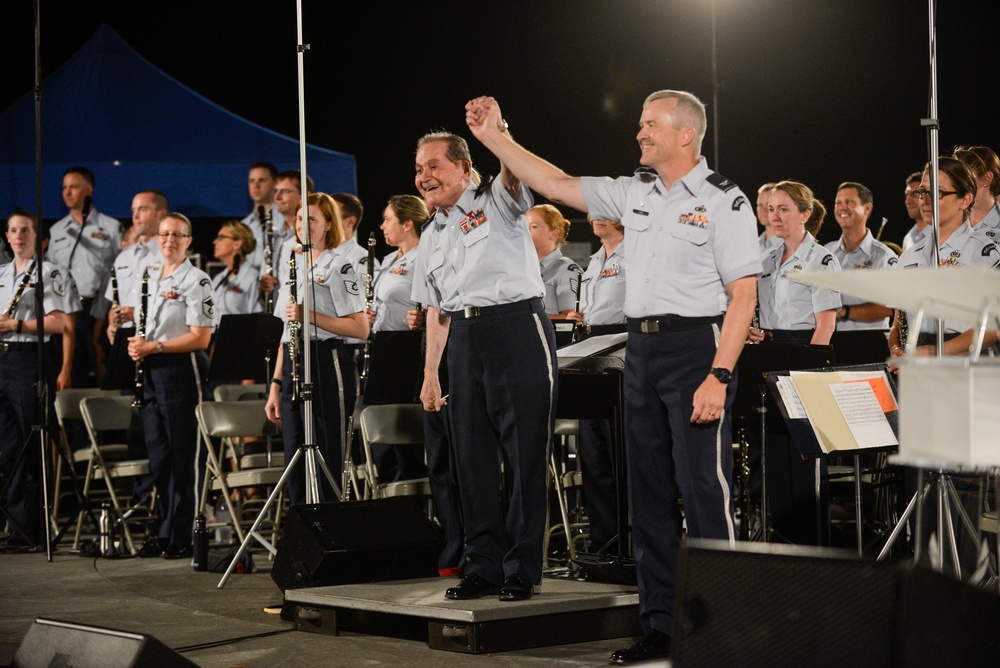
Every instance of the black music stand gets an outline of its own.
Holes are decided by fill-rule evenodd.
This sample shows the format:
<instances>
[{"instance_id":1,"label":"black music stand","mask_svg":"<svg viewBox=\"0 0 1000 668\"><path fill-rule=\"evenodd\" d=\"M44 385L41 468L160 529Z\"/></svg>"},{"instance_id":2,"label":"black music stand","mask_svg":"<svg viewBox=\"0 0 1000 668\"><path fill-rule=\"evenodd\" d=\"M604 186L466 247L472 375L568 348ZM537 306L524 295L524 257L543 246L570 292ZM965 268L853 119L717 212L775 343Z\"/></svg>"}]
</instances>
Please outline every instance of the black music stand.
<instances>
[{"instance_id":1,"label":"black music stand","mask_svg":"<svg viewBox=\"0 0 1000 668\"><path fill-rule=\"evenodd\" d=\"M555 335L556 349L561 348L574 342L574 335L577 325L576 321L567 319L551 319Z\"/></svg>"},{"instance_id":2,"label":"black music stand","mask_svg":"<svg viewBox=\"0 0 1000 668\"><path fill-rule=\"evenodd\" d=\"M887 337L883 330L873 329L867 330L835 331L830 339L837 365L877 364L883 363L890 355Z\"/></svg>"},{"instance_id":3,"label":"black music stand","mask_svg":"<svg viewBox=\"0 0 1000 668\"><path fill-rule=\"evenodd\" d=\"M802 370L829 365L832 360L832 350L827 346L818 346L803 344L766 343L758 345L745 345L738 361L737 391L732 410L733 416L744 418L748 423L754 414L758 414L761 452L760 539L767 543L771 535L767 513L766 434L768 426L768 415L779 422L781 413L777 404L766 388L765 377L768 373L780 370ZM744 538L752 539L749 514L745 512L741 528ZM749 485L749 472L743 485Z\"/></svg>"},{"instance_id":4,"label":"black music stand","mask_svg":"<svg viewBox=\"0 0 1000 668\"><path fill-rule=\"evenodd\" d=\"M269 383L283 328L283 322L269 313L255 313L253 314L226 314L220 320L210 366L208 380L217 383L250 379L257 383Z\"/></svg>"}]
</instances>

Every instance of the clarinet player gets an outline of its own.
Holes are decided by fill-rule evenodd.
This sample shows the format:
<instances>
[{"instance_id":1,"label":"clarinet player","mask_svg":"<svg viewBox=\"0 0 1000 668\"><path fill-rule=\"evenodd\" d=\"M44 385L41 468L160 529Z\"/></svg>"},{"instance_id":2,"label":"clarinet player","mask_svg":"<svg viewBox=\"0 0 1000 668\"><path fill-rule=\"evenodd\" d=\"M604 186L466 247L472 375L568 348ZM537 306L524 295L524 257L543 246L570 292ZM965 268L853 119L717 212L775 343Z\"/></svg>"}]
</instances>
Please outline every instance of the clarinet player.
<instances>
[{"instance_id":1,"label":"clarinet player","mask_svg":"<svg viewBox=\"0 0 1000 668\"><path fill-rule=\"evenodd\" d=\"M162 502L156 541L150 540L142 547L147 554L158 544L163 558L191 558L199 455L195 408L206 393L207 349L214 326L215 309L211 283L207 274L193 266L185 255L192 242L191 221L181 213L170 213L161 221L157 235L162 257L143 267L148 284L140 288L140 302L136 318L144 335L129 338L128 354L141 368L141 386L136 391L153 480Z\"/></svg>"},{"instance_id":2,"label":"clarinet player","mask_svg":"<svg viewBox=\"0 0 1000 668\"><path fill-rule=\"evenodd\" d=\"M312 252L300 248L292 250L288 284L282 285L273 313L287 323L282 339L283 351L277 360L265 409L269 420L281 424L286 462L290 462L297 449L304 444L303 398L299 391L303 382L301 329L304 316L301 301L307 289L311 291L313 309L308 318L313 325L308 337L312 345L313 406L315 418L315 443L329 468L332 456L339 460L345 437L347 418L354 410L357 383L352 352L346 345L347 338L365 340L369 330L363 299L351 261L336 250L344 238L337 206L328 194L314 193L308 196L306 213L301 207L296 217L296 234L301 245L304 235L304 225L308 223ZM289 498L292 504L305 504L305 466L300 460L287 480ZM324 475L319 478L321 501L337 500Z\"/></svg>"},{"instance_id":3,"label":"clarinet player","mask_svg":"<svg viewBox=\"0 0 1000 668\"><path fill-rule=\"evenodd\" d=\"M38 377L37 340L38 336L34 289L38 276L42 276L44 300L43 335L46 341L50 335L62 333L65 323L65 314L74 311L71 299L76 293L66 270L46 261L38 267L35 260L36 225L34 216L27 211L15 210L8 219L6 238L14 257L12 262L0 267L0 307L5 310L0 315L0 435L0 464L4 480L8 481L5 497L0 499L11 521L21 529L26 540L37 545L42 539L39 480L40 450L36 442L28 442L38 418L34 385ZM24 460L16 466L22 447L24 451ZM54 378L48 378L49 386L54 388ZM12 535L7 544L18 539Z\"/></svg>"}]
</instances>

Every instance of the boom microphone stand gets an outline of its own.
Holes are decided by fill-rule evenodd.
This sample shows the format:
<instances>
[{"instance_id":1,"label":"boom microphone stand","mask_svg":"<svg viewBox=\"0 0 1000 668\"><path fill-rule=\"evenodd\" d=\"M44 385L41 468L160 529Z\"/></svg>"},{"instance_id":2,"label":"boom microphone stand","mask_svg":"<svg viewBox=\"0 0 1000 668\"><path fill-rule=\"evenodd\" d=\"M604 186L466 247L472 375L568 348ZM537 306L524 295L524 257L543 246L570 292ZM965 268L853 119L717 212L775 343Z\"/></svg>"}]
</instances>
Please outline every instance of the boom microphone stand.
<instances>
[{"instance_id":1,"label":"boom microphone stand","mask_svg":"<svg viewBox=\"0 0 1000 668\"><path fill-rule=\"evenodd\" d=\"M319 489L316 466L317 462L339 498L343 494L315 442L313 420L311 350L311 327L315 324L311 319L312 294L309 285L308 276L312 269L312 241L308 223L303 225L304 238L304 272L306 277L303 301L304 325L301 331L304 374L302 394L304 429L304 441L287 464L284 471L219 583L217 587L222 588L247 549L251 540L256 539L274 555L277 549L256 532L299 459L305 457L306 504L319 503ZM300 189L304 194L302 205L306 213L304 217L308 222L308 202L306 155L304 80L304 54L311 46L303 42L301 0L297 0L298 108L299 113Z\"/></svg>"}]
</instances>

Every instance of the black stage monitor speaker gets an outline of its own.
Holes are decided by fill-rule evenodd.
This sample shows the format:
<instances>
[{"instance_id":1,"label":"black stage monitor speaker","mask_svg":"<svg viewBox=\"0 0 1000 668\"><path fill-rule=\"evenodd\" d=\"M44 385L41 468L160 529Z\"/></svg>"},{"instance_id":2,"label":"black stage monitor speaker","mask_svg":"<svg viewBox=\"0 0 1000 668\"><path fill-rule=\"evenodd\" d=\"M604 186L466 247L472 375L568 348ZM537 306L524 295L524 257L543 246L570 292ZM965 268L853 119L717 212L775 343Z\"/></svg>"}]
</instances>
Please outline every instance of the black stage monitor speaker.
<instances>
[{"instance_id":1,"label":"black stage monitor speaker","mask_svg":"<svg viewBox=\"0 0 1000 668\"><path fill-rule=\"evenodd\" d=\"M437 560L445 542L435 526L412 497L396 497L385 499L339 503L311 504L292 506L286 519L272 570L272 578L281 590L354 583L429 577L437 576Z\"/></svg>"},{"instance_id":2,"label":"black stage monitor speaker","mask_svg":"<svg viewBox=\"0 0 1000 668\"><path fill-rule=\"evenodd\" d=\"M895 603L895 585L891 566L856 560L850 552L810 547L739 542L734 550L724 541L687 541L682 545L678 569L672 644L673 664L676 668L731 665L750 666L891 666Z\"/></svg>"},{"instance_id":3,"label":"black stage monitor speaker","mask_svg":"<svg viewBox=\"0 0 1000 668\"><path fill-rule=\"evenodd\" d=\"M76 668L119 668L137 666L154 666L167 668L193 667L197 665L148 635L38 618L29 629L16 652L12 665L17 668L48 668L54 666L72 666Z\"/></svg>"}]
</instances>

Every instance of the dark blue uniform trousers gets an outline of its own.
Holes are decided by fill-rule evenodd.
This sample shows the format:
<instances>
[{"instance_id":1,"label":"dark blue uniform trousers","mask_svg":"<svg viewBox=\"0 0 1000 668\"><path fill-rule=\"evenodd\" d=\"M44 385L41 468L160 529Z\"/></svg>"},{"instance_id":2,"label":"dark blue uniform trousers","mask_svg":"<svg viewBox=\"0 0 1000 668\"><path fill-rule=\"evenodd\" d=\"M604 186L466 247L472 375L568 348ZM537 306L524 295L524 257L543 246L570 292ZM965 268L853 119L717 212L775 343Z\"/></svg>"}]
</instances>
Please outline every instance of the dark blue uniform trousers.
<instances>
[{"instance_id":1,"label":"dark blue uniform trousers","mask_svg":"<svg viewBox=\"0 0 1000 668\"><path fill-rule=\"evenodd\" d=\"M144 405L140 410L152 478L157 489L160 521L158 537L172 544L191 545L196 501L200 479L198 473L204 456L198 452L198 430L195 409L199 401L199 391L204 395L206 387L207 356L202 350L193 354L199 368L196 376L191 353L149 355L144 360Z\"/></svg>"},{"instance_id":2,"label":"dark blue uniform trousers","mask_svg":"<svg viewBox=\"0 0 1000 668\"><path fill-rule=\"evenodd\" d=\"M732 468L732 442L729 412L736 390L735 377L728 387L725 412L720 420L702 426L690 423L694 393L709 374L717 346L714 325L700 325L685 329L673 329L650 334L630 332L626 349L625 394L626 441L629 501L633 524L634 552L637 569L642 629L671 633L677 561L683 521L677 500L682 498L688 536L735 540L731 490Z\"/></svg>"},{"instance_id":3,"label":"dark blue uniform trousers","mask_svg":"<svg viewBox=\"0 0 1000 668\"><path fill-rule=\"evenodd\" d=\"M515 312L483 315L472 319L451 319L448 350L451 413L466 541L465 574L474 574L493 584L501 584L506 576L517 574L536 584L540 583L547 507L546 471L554 414L557 379L554 330L539 300L533 300L532 306ZM504 461L511 496L505 521L501 499L500 457Z\"/></svg>"},{"instance_id":4,"label":"dark blue uniform trousers","mask_svg":"<svg viewBox=\"0 0 1000 668\"><path fill-rule=\"evenodd\" d=\"M35 385L38 373L36 343L10 344L18 349L0 353L0 461L3 467L3 484L7 485L5 497L0 499L11 518L33 542L40 543L42 535L40 520L40 450L37 437L28 439L38 418ZM5 518L0 514L0 526ZM24 457L18 464L23 449Z\"/></svg>"},{"instance_id":5,"label":"dark blue uniform trousers","mask_svg":"<svg viewBox=\"0 0 1000 668\"><path fill-rule=\"evenodd\" d=\"M332 474L336 475L341 468L347 421L353 412L357 395L357 375L353 349L338 339L328 339L320 342L313 341L312 365L314 442ZM282 434L286 466L290 463L297 450L305 444L304 402L292 403L291 363L286 347L283 353L281 404ZM306 503L305 459L303 454L286 480L290 502L295 506ZM317 461L316 470L321 501L330 502L339 500Z\"/></svg>"}]
</instances>

